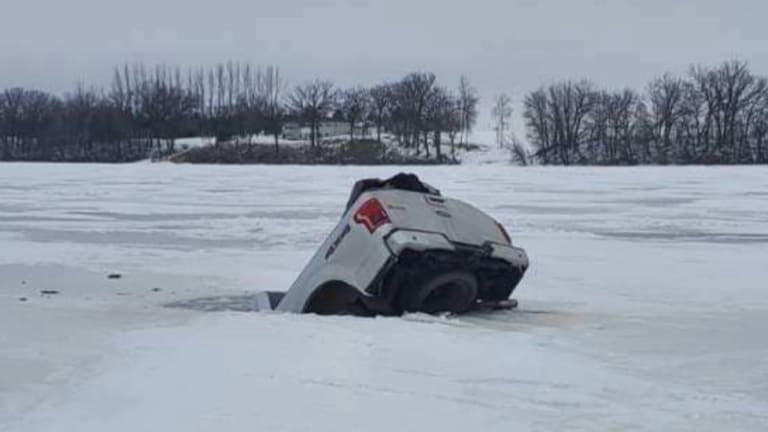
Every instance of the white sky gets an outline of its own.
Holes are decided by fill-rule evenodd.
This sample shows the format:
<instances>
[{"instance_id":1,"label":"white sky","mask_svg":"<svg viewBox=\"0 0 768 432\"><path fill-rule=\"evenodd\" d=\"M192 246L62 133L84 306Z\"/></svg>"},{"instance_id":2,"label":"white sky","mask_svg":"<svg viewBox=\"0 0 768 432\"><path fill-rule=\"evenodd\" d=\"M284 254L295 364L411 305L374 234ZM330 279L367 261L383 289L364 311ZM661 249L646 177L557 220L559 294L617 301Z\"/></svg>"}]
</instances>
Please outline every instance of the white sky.
<instances>
[{"instance_id":1,"label":"white sky","mask_svg":"<svg viewBox=\"0 0 768 432\"><path fill-rule=\"evenodd\" d=\"M64 93L78 81L107 85L114 65L129 62L199 65L231 60L278 65L292 84L313 77L334 79L340 85L365 84L397 78L412 70L433 70L443 83L454 87L460 74L467 74L481 92L484 120L494 94L506 90L518 103L525 92L557 79L588 77L607 87L640 86L662 71L683 72L690 63L715 63L732 57L749 61L756 72L768 74L768 2L762 0L385 0L378 1L352 0L119 0L0 0L0 88L21 85Z\"/></svg>"}]
</instances>

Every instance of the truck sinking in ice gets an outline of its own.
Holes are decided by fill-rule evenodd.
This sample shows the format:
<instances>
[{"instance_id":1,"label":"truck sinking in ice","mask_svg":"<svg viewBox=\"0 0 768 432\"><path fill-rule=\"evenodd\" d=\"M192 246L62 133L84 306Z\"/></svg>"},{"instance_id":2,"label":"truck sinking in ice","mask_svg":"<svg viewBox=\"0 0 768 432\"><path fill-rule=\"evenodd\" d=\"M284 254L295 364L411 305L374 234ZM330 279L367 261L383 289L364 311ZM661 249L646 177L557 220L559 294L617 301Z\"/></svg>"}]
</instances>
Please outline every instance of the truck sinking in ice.
<instances>
[{"instance_id":1,"label":"truck sinking in ice","mask_svg":"<svg viewBox=\"0 0 768 432\"><path fill-rule=\"evenodd\" d=\"M259 308L298 313L371 315L395 315L407 312L442 313L462 313L478 308L502 308L517 305L509 298L530 265L525 251L513 245L504 227L485 213L462 201L441 196L440 192L411 174L399 174L387 180L370 179L357 181L340 221L286 293L261 293L257 298Z\"/></svg>"}]
</instances>

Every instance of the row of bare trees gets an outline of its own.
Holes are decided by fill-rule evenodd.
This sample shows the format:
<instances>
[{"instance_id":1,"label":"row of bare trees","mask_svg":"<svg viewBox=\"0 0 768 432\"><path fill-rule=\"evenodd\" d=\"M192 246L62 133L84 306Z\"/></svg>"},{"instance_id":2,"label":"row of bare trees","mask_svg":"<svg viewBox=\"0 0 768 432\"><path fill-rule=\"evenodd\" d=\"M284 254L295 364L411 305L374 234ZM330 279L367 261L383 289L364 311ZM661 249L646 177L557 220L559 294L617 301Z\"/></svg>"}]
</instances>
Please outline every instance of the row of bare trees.
<instances>
[{"instance_id":1,"label":"row of bare trees","mask_svg":"<svg viewBox=\"0 0 768 432\"><path fill-rule=\"evenodd\" d=\"M161 147L173 153L176 138L195 136L215 136L221 138L259 133L274 134L276 146L285 114L282 99L283 81L277 68L271 67L261 69L235 63L227 63L210 68L184 71L166 66L147 67L141 64L116 68L110 87L106 91L80 85L72 92L60 97L35 90L13 88L0 92L0 160L120 161L144 159L152 148Z\"/></svg>"},{"instance_id":2,"label":"row of bare trees","mask_svg":"<svg viewBox=\"0 0 768 432\"><path fill-rule=\"evenodd\" d=\"M643 164L747 164L768 163L768 78L752 75L746 63L738 61L730 61L715 67L692 66L686 76L662 75L651 82L644 93L629 89L618 91L598 90L588 81L558 83L536 90L525 97L523 114L534 159L545 164L595 164L618 165Z\"/></svg>"},{"instance_id":3,"label":"row of bare trees","mask_svg":"<svg viewBox=\"0 0 768 432\"><path fill-rule=\"evenodd\" d=\"M216 137L218 142L262 134L274 137L274 151L279 152L283 127L288 120L310 128L310 147L320 146L319 130L321 122L329 118L342 119L349 124L349 140L354 141L356 131L375 127L377 140L382 141L384 133L396 143L429 157L431 145L437 158L441 158L441 138L446 134L452 143L466 141L477 117L478 94L466 78L462 78L456 92L438 84L433 73L411 73L401 80L372 87L337 88L330 80L312 80L289 89L277 67L256 68L250 65L230 62L209 68L183 69L164 66L126 65L115 69L111 84L105 91L81 85L61 98L41 91L13 88L0 93L0 160L123 161L145 158L150 150L158 148L173 154L177 138L200 136Z\"/></svg>"},{"instance_id":4,"label":"row of bare trees","mask_svg":"<svg viewBox=\"0 0 768 432\"><path fill-rule=\"evenodd\" d=\"M434 150L434 156L439 159L445 156L441 152L443 135L447 136L450 141L451 158L455 158L455 144L467 142L470 133L477 119L477 105L479 101L477 92L466 77L462 77L455 92L437 83L435 75L430 73L411 73L399 81L377 86L370 90L372 112L379 138L383 128L395 136L397 142L406 148L413 149L419 155L423 148L425 156L430 157L430 144Z\"/></svg>"},{"instance_id":5,"label":"row of bare trees","mask_svg":"<svg viewBox=\"0 0 768 432\"><path fill-rule=\"evenodd\" d=\"M395 142L415 153L442 159L443 136L447 136L450 141L451 157L455 159L455 144L466 142L477 119L477 107L479 100L477 92L466 77L461 77L457 91L438 84L435 74L418 72L410 74L398 81L377 85L370 88L358 86L347 89L336 89L330 81L315 80L298 86L289 96L287 105L290 111L310 126L310 140L313 147L318 145L318 126L324 115L330 111L340 112L349 125L350 142L355 139L356 124L370 125L375 129L376 139L381 142L383 133L389 133Z\"/></svg>"}]
</instances>

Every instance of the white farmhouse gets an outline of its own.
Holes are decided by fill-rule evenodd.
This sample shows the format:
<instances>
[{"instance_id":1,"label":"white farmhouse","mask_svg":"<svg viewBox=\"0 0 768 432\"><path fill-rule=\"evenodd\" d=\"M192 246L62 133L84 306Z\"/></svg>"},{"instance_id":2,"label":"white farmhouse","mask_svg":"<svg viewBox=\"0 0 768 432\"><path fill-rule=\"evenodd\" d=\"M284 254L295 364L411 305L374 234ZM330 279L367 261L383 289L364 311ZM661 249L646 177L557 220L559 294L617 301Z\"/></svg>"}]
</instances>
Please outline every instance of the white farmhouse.
<instances>
[{"instance_id":1,"label":"white farmhouse","mask_svg":"<svg viewBox=\"0 0 768 432\"><path fill-rule=\"evenodd\" d=\"M347 136L349 133L349 123L344 120L340 112L337 111L328 113L323 120L321 120L318 126L318 138L322 140L330 138ZM306 122L290 121L283 125L282 137L287 140L309 140L311 137L311 129ZM354 136L360 137L364 129L361 125L355 125Z\"/></svg>"}]
</instances>

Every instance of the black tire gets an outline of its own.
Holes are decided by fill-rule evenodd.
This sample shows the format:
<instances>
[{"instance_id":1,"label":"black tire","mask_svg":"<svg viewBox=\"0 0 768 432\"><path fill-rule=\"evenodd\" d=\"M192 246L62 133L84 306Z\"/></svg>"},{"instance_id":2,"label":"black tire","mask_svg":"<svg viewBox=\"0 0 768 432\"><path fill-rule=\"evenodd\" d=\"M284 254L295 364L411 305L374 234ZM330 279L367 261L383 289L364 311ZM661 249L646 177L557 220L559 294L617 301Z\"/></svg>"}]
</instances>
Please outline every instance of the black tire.
<instances>
[{"instance_id":1,"label":"black tire","mask_svg":"<svg viewBox=\"0 0 768 432\"><path fill-rule=\"evenodd\" d=\"M361 293L356 289L348 284L340 281L334 281L317 288L305 305L303 312L312 314L323 315L348 315L367 316L368 314L360 300Z\"/></svg>"},{"instance_id":2,"label":"black tire","mask_svg":"<svg viewBox=\"0 0 768 432\"><path fill-rule=\"evenodd\" d=\"M477 297L478 287L477 279L472 273L465 271L456 271L452 272L440 273L431 275L415 286L403 287L397 295L397 304L403 312L422 312L431 314L443 312L456 313L463 313L470 309Z\"/></svg>"}]
</instances>

